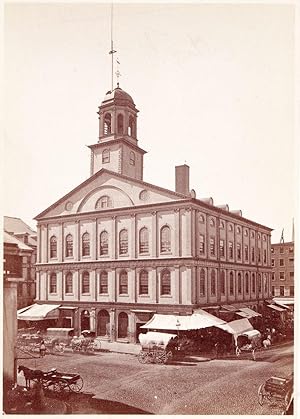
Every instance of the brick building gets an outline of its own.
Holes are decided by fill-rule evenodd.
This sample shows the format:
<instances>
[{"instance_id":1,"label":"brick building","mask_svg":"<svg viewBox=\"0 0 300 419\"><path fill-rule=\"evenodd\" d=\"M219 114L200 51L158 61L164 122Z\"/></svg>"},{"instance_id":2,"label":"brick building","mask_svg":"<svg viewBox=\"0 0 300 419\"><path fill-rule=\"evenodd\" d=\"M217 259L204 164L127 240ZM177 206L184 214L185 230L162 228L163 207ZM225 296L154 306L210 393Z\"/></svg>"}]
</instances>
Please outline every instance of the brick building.
<instances>
[{"instance_id":1,"label":"brick building","mask_svg":"<svg viewBox=\"0 0 300 419\"><path fill-rule=\"evenodd\" d=\"M272 244L271 249L272 282L272 293L273 297L294 297L294 242L290 241L292 242Z\"/></svg>"}]
</instances>

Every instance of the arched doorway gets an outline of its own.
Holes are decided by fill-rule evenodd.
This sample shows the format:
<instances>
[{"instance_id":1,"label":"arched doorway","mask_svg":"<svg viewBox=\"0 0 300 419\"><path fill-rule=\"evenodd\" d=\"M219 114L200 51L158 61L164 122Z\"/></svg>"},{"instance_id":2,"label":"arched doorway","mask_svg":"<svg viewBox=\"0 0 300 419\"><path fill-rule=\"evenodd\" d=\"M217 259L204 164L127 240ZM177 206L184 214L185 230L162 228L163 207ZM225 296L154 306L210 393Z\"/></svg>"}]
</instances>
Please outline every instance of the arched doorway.
<instances>
[{"instance_id":1,"label":"arched doorway","mask_svg":"<svg viewBox=\"0 0 300 419\"><path fill-rule=\"evenodd\" d=\"M81 313L81 331L86 330L90 330L90 314L88 310L83 310Z\"/></svg>"},{"instance_id":2,"label":"arched doorway","mask_svg":"<svg viewBox=\"0 0 300 419\"><path fill-rule=\"evenodd\" d=\"M97 336L109 336L109 331L110 321L109 314L106 310L102 310L98 312L97 331Z\"/></svg>"},{"instance_id":3,"label":"arched doorway","mask_svg":"<svg viewBox=\"0 0 300 419\"><path fill-rule=\"evenodd\" d=\"M118 338L126 338L128 335L128 316L125 312L121 312L118 317Z\"/></svg>"}]
</instances>

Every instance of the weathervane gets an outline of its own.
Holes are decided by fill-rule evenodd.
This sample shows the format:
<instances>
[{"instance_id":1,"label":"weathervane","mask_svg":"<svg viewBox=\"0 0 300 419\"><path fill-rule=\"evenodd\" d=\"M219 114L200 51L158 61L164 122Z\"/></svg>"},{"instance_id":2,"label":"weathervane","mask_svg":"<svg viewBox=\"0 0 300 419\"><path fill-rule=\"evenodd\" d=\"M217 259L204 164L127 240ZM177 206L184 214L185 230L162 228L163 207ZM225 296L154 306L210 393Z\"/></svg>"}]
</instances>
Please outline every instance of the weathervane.
<instances>
[{"instance_id":1,"label":"weathervane","mask_svg":"<svg viewBox=\"0 0 300 419\"><path fill-rule=\"evenodd\" d=\"M117 85L119 88L119 78L121 75L121 73L119 69L120 63L119 59L117 57L116 61L117 65L117 72L116 70L115 74L117 78Z\"/></svg>"},{"instance_id":2,"label":"weathervane","mask_svg":"<svg viewBox=\"0 0 300 419\"><path fill-rule=\"evenodd\" d=\"M112 58L111 63L111 91L113 91L114 77L114 59L113 54L117 52L113 47L113 3L111 3L111 49L109 52Z\"/></svg>"}]
</instances>

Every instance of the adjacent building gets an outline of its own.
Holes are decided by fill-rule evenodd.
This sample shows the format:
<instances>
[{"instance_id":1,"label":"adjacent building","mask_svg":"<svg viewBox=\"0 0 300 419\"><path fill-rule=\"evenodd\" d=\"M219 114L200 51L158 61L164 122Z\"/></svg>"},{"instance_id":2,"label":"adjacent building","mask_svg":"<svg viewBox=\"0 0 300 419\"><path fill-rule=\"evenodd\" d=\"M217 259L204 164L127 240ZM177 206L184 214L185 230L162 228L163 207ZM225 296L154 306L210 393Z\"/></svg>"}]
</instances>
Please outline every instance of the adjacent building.
<instances>
[{"instance_id":1,"label":"adjacent building","mask_svg":"<svg viewBox=\"0 0 300 419\"><path fill-rule=\"evenodd\" d=\"M56 326L74 327L76 332L88 329L104 339L135 342L141 326L149 320L154 313L169 314L190 314L200 306L215 314L227 306L248 307L262 312L265 299L271 298L271 229L242 216L241 211L230 211L228 205L215 206L212 198L197 199L195 191L189 188L189 167L185 165L175 167L175 191L145 182L143 178L143 160L146 152L139 146L137 134L137 109L131 96L119 87L107 93L99 109L99 138L96 144L91 145L90 177L36 217L38 242L36 301L42 305L48 305L49 313L58 312Z\"/></svg>"},{"instance_id":2,"label":"adjacent building","mask_svg":"<svg viewBox=\"0 0 300 419\"><path fill-rule=\"evenodd\" d=\"M271 249L272 282L272 293L273 297L290 297L294 298L294 242L285 242L287 243L282 242L280 243L272 244Z\"/></svg>"},{"instance_id":3,"label":"adjacent building","mask_svg":"<svg viewBox=\"0 0 300 419\"><path fill-rule=\"evenodd\" d=\"M36 232L23 221L20 218L4 216L4 273L7 278L19 278L17 288L17 307L20 308L25 307L33 303L35 298L35 268L37 249L37 239Z\"/></svg>"}]
</instances>

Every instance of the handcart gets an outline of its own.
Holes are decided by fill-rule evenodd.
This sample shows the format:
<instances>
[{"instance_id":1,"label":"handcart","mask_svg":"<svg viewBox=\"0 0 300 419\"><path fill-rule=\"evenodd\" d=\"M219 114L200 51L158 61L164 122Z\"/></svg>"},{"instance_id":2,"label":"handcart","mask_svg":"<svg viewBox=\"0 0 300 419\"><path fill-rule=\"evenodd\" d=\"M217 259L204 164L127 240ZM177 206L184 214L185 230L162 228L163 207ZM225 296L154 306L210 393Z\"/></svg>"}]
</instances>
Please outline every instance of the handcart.
<instances>
[{"instance_id":1,"label":"handcart","mask_svg":"<svg viewBox=\"0 0 300 419\"><path fill-rule=\"evenodd\" d=\"M139 336L139 340L142 346L142 348L138 356L139 363L150 363L165 364L169 359L173 358L174 353L176 352L177 344L178 339L176 334L165 333L157 332L148 332L145 334L141 333Z\"/></svg>"},{"instance_id":2,"label":"handcart","mask_svg":"<svg viewBox=\"0 0 300 419\"><path fill-rule=\"evenodd\" d=\"M266 380L265 383L261 384L258 390L258 396L259 404L263 405L265 401L283 405L284 409L288 409L288 408L293 396L293 374L289 375L291 376L285 378L281 377L273 376Z\"/></svg>"},{"instance_id":3,"label":"handcart","mask_svg":"<svg viewBox=\"0 0 300 419\"><path fill-rule=\"evenodd\" d=\"M235 348L236 356L240 357L239 356L243 353L241 352L247 352L251 353L253 361L254 360L256 360L256 351L262 348L261 341L261 335L259 331L257 330L251 330L245 332L237 337L236 350Z\"/></svg>"}]
</instances>

